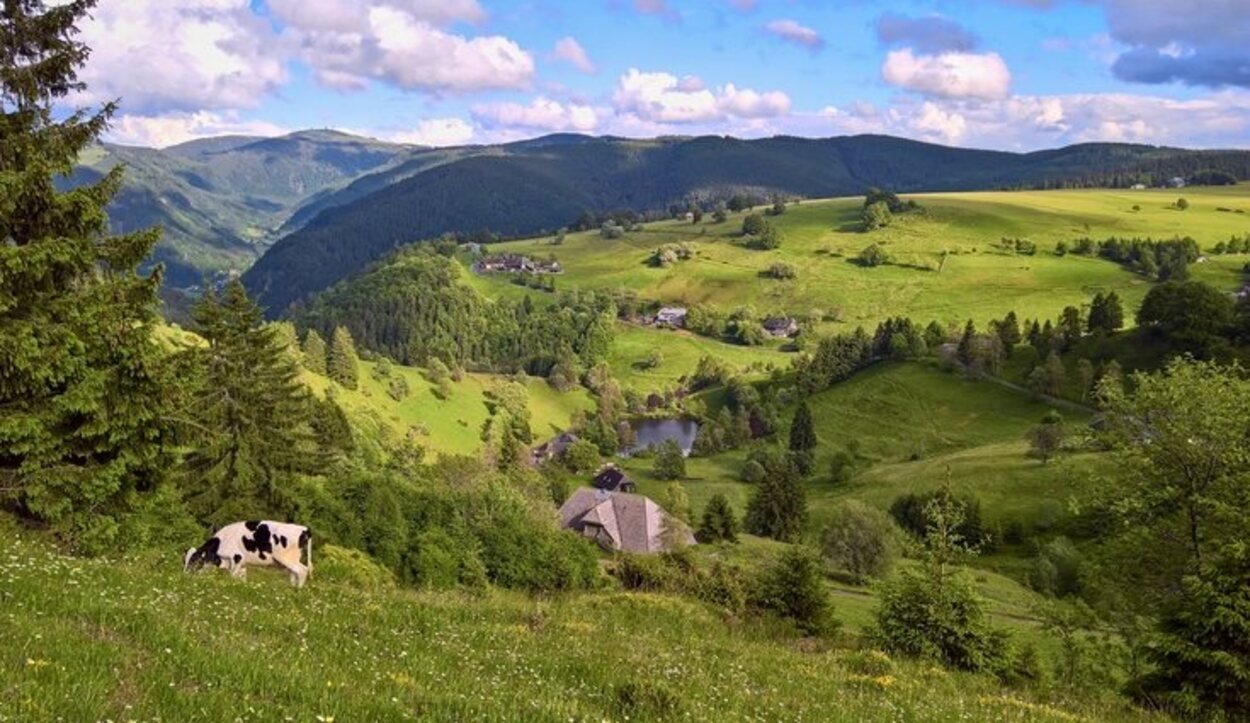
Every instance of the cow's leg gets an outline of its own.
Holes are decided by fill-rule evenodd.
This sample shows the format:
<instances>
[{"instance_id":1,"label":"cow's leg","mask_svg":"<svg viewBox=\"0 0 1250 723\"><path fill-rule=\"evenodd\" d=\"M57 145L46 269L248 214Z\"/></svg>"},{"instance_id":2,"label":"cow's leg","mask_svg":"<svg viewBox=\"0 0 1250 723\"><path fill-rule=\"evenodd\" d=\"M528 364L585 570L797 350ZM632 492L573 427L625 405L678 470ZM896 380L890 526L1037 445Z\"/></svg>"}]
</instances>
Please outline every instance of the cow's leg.
<instances>
[{"instance_id":1,"label":"cow's leg","mask_svg":"<svg viewBox=\"0 0 1250 723\"><path fill-rule=\"evenodd\" d=\"M231 576L237 579L246 580L247 566L241 563L233 563L230 570Z\"/></svg>"},{"instance_id":2,"label":"cow's leg","mask_svg":"<svg viewBox=\"0 0 1250 723\"><path fill-rule=\"evenodd\" d=\"M297 561L288 561L275 557L275 561L289 572L291 583L298 588L303 588L308 575L308 568Z\"/></svg>"}]
</instances>

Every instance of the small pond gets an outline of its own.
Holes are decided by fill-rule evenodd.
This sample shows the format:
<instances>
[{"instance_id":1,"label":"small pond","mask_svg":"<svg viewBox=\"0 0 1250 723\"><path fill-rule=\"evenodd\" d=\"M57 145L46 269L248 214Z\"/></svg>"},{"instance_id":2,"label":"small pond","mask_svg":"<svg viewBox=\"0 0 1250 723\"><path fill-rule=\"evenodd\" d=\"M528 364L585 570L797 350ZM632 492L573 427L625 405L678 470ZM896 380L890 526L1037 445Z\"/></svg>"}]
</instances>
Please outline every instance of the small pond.
<instances>
[{"instance_id":1,"label":"small pond","mask_svg":"<svg viewBox=\"0 0 1250 723\"><path fill-rule=\"evenodd\" d=\"M698 424L695 420L686 418L674 419L644 419L631 422L637 441L635 446L625 451L623 455L628 456L634 452L658 445L669 440L675 440L681 448L684 455L689 455L693 445L698 429Z\"/></svg>"}]
</instances>

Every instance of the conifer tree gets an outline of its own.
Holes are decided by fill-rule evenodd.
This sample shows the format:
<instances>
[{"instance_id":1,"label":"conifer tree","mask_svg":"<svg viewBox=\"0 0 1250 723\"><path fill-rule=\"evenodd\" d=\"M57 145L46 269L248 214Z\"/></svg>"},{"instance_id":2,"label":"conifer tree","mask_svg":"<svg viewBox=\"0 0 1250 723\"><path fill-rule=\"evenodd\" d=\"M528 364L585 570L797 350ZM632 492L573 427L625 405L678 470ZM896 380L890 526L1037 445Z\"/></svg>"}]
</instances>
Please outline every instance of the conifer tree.
<instances>
[{"instance_id":1,"label":"conifer tree","mask_svg":"<svg viewBox=\"0 0 1250 723\"><path fill-rule=\"evenodd\" d=\"M327 347L324 340L315 329L309 329L305 337L303 348L303 366L310 371L323 376L327 374Z\"/></svg>"},{"instance_id":2,"label":"conifer tree","mask_svg":"<svg viewBox=\"0 0 1250 723\"><path fill-rule=\"evenodd\" d=\"M968 320L965 327L957 348L957 357L962 364L966 365L971 365L975 359L975 347L976 330L973 320Z\"/></svg>"},{"instance_id":3,"label":"conifer tree","mask_svg":"<svg viewBox=\"0 0 1250 723\"><path fill-rule=\"evenodd\" d=\"M171 462L170 425L165 414L160 350L151 335L161 270L144 275L137 270L160 236L158 228L111 236L104 208L120 188L124 168L119 164L96 182L59 193L53 177L70 175L79 157L105 130L117 106L110 102L97 109L54 114L53 106L86 89L76 76L91 51L75 38L77 25L95 5L95 0L75 0L50 7L41 0L6 0L0 8L0 270L0 501L0 505L12 505L19 514L49 525L81 550L92 551L124 541L136 544L159 525L130 525L148 511L173 520L166 474Z\"/></svg>"},{"instance_id":4,"label":"conifer tree","mask_svg":"<svg viewBox=\"0 0 1250 723\"><path fill-rule=\"evenodd\" d=\"M792 541L798 537L806 521L807 514L805 493L802 484L801 476L790 459L781 455L774 455L761 460L765 473L755 493L749 501L743 526L753 534L770 537L783 541Z\"/></svg>"},{"instance_id":5,"label":"conifer tree","mask_svg":"<svg viewBox=\"0 0 1250 723\"><path fill-rule=\"evenodd\" d=\"M814 451L817 446L817 440L810 410L805 401L800 403L793 418L789 433L789 449L794 455L796 463L803 474L809 474L813 465Z\"/></svg>"},{"instance_id":6,"label":"conifer tree","mask_svg":"<svg viewBox=\"0 0 1250 723\"><path fill-rule=\"evenodd\" d=\"M738 522L728 501L724 494L718 493L711 498L704 510L700 526L696 534L697 538L701 541L707 543L720 541L737 542Z\"/></svg>"},{"instance_id":7,"label":"conifer tree","mask_svg":"<svg viewBox=\"0 0 1250 723\"><path fill-rule=\"evenodd\" d=\"M358 385L358 359L352 337L345 327L339 326L333 331L327 366L328 376L342 386L348 389L356 389Z\"/></svg>"},{"instance_id":8,"label":"conifer tree","mask_svg":"<svg viewBox=\"0 0 1250 723\"><path fill-rule=\"evenodd\" d=\"M205 295L193 310L196 331L208 342L206 347L188 351L197 373L189 405L186 443L192 448L186 460L183 483L189 505L200 521L214 524L268 516L282 518L291 515L295 508L288 491L292 473L312 471L317 461L313 454L310 395L298 379L298 370L269 327L263 324L260 310L247 295L241 283L235 279L218 295L211 292ZM329 435L329 425L320 419L318 427Z\"/></svg>"}]
</instances>

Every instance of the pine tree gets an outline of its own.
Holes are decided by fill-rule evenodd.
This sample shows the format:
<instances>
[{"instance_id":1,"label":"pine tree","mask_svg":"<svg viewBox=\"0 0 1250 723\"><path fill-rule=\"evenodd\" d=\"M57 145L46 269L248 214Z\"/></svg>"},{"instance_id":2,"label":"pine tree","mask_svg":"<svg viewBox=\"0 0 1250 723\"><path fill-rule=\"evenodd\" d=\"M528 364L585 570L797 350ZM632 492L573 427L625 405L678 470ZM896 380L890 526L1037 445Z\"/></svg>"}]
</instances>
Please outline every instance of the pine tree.
<instances>
[{"instance_id":1,"label":"pine tree","mask_svg":"<svg viewBox=\"0 0 1250 723\"><path fill-rule=\"evenodd\" d=\"M745 528L753 534L770 537L783 541L792 541L798 537L806 521L807 514L805 494L800 474L789 459L783 456L773 456L761 461L766 472L755 493L749 501L744 522Z\"/></svg>"},{"instance_id":2,"label":"pine tree","mask_svg":"<svg viewBox=\"0 0 1250 723\"><path fill-rule=\"evenodd\" d=\"M1022 341L1022 335L1017 315L1014 311L1010 311L998 325L997 331L1007 355L1010 356L1015 347Z\"/></svg>"},{"instance_id":3,"label":"pine tree","mask_svg":"<svg viewBox=\"0 0 1250 723\"><path fill-rule=\"evenodd\" d=\"M310 328L305 337L303 348L303 366L310 371L323 376L327 374L327 347L324 340L316 330Z\"/></svg>"},{"instance_id":4,"label":"pine tree","mask_svg":"<svg viewBox=\"0 0 1250 723\"><path fill-rule=\"evenodd\" d=\"M352 337L345 327L339 326L334 329L331 343L327 366L328 376L342 386L348 389L356 389L358 385L358 359Z\"/></svg>"},{"instance_id":5,"label":"pine tree","mask_svg":"<svg viewBox=\"0 0 1250 723\"><path fill-rule=\"evenodd\" d=\"M196 376L188 405L185 443L191 448L184 466L183 487L192 510L202 522L220 524L235 520L290 516L296 509L288 491L292 473L313 471L316 466L310 421L312 408L308 391L298 380L298 369L276 339L272 329L263 324L261 312L236 279L219 296L211 292L205 295L192 311L196 329L208 346L186 352ZM317 425L324 437L341 435L341 424L322 418Z\"/></svg>"},{"instance_id":6,"label":"pine tree","mask_svg":"<svg viewBox=\"0 0 1250 723\"><path fill-rule=\"evenodd\" d=\"M811 472L817 441L810 409L805 401L799 404L794 415L789 432L789 448L794 456L800 472L807 475Z\"/></svg>"},{"instance_id":7,"label":"pine tree","mask_svg":"<svg viewBox=\"0 0 1250 723\"><path fill-rule=\"evenodd\" d=\"M94 183L58 193L53 177L70 175L81 152L95 143L118 107L111 102L92 112L53 113L68 97L86 90L76 75L91 51L75 39L77 23L88 15L95 0L76 0L49 8L40 0L5 0L0 15L0 286L0 504L12 504L18 513L51 526L81 550L92 551L123 542L142 545L146 532L163 526L141 524L144 511L163 518L171 530L176 517L166 473L171 465L170 425L164 407L160 349L151 337L162 270L143 276L137 270L159 238L158 228L110 236L105 208L121 186L123 167L118 165Z\"/></svg>"},{"instance_id":8,"label":"pine tree","mask_svg":"<svg viewBox=\"0 0 1250 723\"><path fill-rule=\"evenodd\" d=\"M970 366L975 360L975 346L976 330L973 320L968 320L965 327L957 348L957 357L962 364Z\"/></svg>"},{"instance_id":9,"label":"pine tree","mask_svg":"<svg viewBox=\"0 0 1250 723\"><path fill-rule=\"evenodd\" d=\"M698 540L706 543L722 541L731 542L737 542L738 522L728 501L724 494L718 493L711 498L704 510L700 526L696 534Z\"/></svg>"}]
</instances>

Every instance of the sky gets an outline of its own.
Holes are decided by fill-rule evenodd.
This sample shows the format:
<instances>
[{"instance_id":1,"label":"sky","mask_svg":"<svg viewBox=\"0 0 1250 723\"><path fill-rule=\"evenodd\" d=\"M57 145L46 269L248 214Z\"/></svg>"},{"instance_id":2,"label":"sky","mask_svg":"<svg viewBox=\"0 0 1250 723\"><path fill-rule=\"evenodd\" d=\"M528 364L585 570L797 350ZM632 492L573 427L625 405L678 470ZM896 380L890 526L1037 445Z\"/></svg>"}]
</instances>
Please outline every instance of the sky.
<instances>
[{"instance_id":1,"label":"sky","mask_svg":"<svg viewBox=\"0 0 1250 723\"><path fill-rule=\"evenodd\" d=\"M90 85L78 105L119 98L122 106L108 137L115 142L162 147L201 137L229 134L275 135L307 128L331 128L391 141L436 146L502 142L560 132L637 137L713 134L751 138L778 135L825 136L882 133L958 146L1026 151L1092 141L1120 141L1191 147L1250 147L1250 0L575 0L101 0L80 36L94 51L81 77Z\"/></svg>"}]
</instances>

